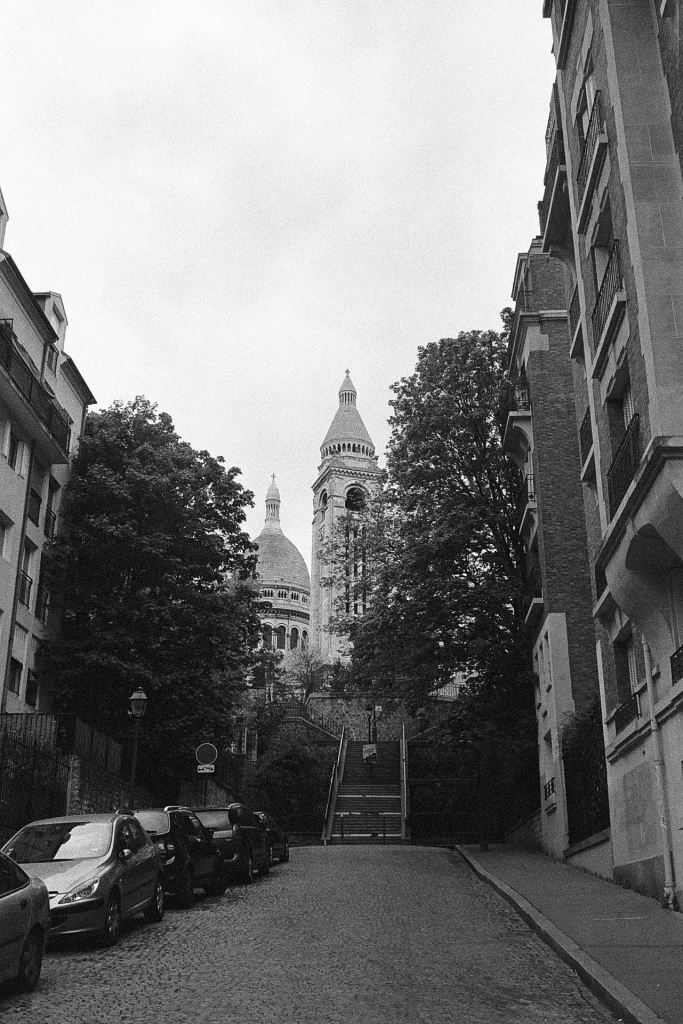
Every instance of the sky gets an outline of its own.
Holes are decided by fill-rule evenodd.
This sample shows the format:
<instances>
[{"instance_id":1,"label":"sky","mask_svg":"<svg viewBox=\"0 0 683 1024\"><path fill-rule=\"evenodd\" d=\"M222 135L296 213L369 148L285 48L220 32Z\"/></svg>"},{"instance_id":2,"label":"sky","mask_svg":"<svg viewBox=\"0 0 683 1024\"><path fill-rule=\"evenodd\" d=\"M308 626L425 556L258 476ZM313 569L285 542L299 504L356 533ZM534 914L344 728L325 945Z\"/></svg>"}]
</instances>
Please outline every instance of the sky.
<instances>
[{"instance_id":1,"label":"sky","mask_svg":"<svg viewBox=\"0 0 683 1024\"><path fill-rule=\"evenodd\" d=\"M253 538L261 531L270 476L275 472L282 499L281 524L310 566L312 497L322 441L338 405L338 390L348 367L358 393L358 407L379 454L387 447L392 383L414 372L418 347L468 329L499 329L499 312L510 300L515 259L538 231L536 204L543 194L544 138L554 73L550 27L537 0L196 0L5 0L3 6L3 98L0 104L0 183L10 215L5 244L32 290L61 293L69 322L65 345L102 407L143 394L172 416L180 437L241 469L240 481L255 495L245 526Z\"/></svg>"}]
</instances>

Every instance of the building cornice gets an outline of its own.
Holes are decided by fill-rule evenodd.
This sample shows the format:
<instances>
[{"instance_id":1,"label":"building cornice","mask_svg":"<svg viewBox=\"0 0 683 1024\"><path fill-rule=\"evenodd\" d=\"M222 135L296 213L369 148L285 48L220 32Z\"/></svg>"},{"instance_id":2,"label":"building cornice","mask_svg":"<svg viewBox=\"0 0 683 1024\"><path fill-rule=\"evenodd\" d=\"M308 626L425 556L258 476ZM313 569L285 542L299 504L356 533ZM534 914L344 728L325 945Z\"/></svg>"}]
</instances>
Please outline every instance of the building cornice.
<instances>
[{"instance_id":1,"label":"building cornice","mask_svg":"<svg viewBox=\"0 0 683 1024\"><path fill-rule=\"evenodd\" d=\"M61 371L77 393L86 405L91 405L96 403L96 399L90 390L72 358L64 352L60 367Z\"/></svg>"},{"instance_id":2,"label":"building cornice","mask_svg":"<svg viewBox=\"0 0 683 1024\"><path fill-rule=\"evenodd\" d=\"M23 277L11 255L5 251L0 249L0 270L8 285L19 300L40 335L48 344L52 344L58 340L58 335Z\"/></svg>"}]
</instances>

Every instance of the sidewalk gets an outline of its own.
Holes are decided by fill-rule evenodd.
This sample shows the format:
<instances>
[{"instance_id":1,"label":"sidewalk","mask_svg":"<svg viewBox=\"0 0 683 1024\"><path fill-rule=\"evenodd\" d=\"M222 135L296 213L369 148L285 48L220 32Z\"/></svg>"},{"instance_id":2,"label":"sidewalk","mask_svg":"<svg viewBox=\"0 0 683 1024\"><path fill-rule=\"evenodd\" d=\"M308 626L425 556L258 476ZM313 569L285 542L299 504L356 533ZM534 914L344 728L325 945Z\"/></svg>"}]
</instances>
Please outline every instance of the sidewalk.
<instances>
[{"instance_id":1,"label":"sidewalk","mask_svg":"<svg viewBox=\"0 0 683 1024\"><path fill-rule=\"evenodd\" d=\"M633 1024L683 1024L683 914L663 910L657 902L536 852L505 845L492 845L486 854L473 845L456 848L477 874L503 895L539 935L574 969L593 992L613 1009L620 1018Z\"/></svg>"}]
</instances>

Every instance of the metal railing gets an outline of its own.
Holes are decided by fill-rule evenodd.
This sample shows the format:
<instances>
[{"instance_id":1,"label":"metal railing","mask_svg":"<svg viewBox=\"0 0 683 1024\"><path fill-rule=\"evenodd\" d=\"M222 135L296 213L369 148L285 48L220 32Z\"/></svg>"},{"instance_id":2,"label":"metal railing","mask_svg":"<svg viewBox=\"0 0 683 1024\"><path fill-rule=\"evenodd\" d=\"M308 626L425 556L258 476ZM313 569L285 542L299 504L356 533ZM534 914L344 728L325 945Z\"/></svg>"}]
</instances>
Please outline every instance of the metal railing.
<instances>
[{"instance_id":1,"label":"metal railing","mask_svg":"<svg viewBox=\"0 0 683 1024\"><path fill-rule=\"evenodd\" d=\"M549 151L547 167L544 182L545 186L543 199L538 204L539 223L541 236L545 234L558 168L565 165L565 157L564 144L561 132L557 129Z\"/></svg>"},{"instance_id":2,"label":"metal railing","mask_svg":"<svg viewBox=\"0 0 683 1024\"><path fill-rule=\"evenodd\" d=\"M547 800L555 793L555 778L554 776L544 784L544 799Z\"/></svg>"},{"instance_id":3,"label":"metal railing","mask_svg":"<svg viewBox=\"0 0 683 1024\"><path fill-rule=\"evenodd\" d=\"M33 580L28 574L22 571L19 575L18 600L20 604L26 607L30 607L30 599Z\"/></svg>"},{"instance_id":4,"label":"metal railing","mask_svg":"<svg viewBox=\"0 0 683 1024\"><path fill-rule=\"evenodd\" d=\"M524 381L511 381L507 382L505 396L505 400L508 412L523 411L530 411L530 398L528 382Z\"/></svg>"},{"instance_id":5,"label":"metal railing","mask_svg":"<svg viewBox=\"0 0 683 1024\"><path fill-rule=\"evenodd\" d=\"M343 763L345 752L346 726L344 725L342 729L336 761L333 765L330 780L323 824L323 830L322 839L325 844L330 840L333 828L334 820L334 812L337 794L340 782L340 777L343 770ZM343 840L343 828L342 830L342 842Z\"/></svg>"},{"instance_id":6,"label":"metal railing","mask_svg":"<svg viewBox=\"0 0 683 1024\"><path fill-rule=\"evenodd\" d=\"M670 658L672 681L672 685L681 679L683 679L683 646L680 646Z\"/></svg>"},{"instance_id":7,"label":"metal railing","mask_svg":"<svg viewBox=\"0 0 683 1024\"><path fill-rule=\"evenodd\" d=\"M42 503L40 494L31 487L29 494L27 512L28 518L37 526L39 526L41 505Z\"/></svg>"},{"instance_id":8,"label":"metal railing","mask_svg":"<svg viewBox=\"0 0 683 1024\"><path fill-rule=\"evenodd\" d=\"M617 734L622 731L633 721L640 717L641 713L639 695L635 693L619 706L614 715L614 723Z\"/></svg>"},{"instance_id":9,"label":"metal railing","mask_svg":"<svg viewBox=\"0 0 683 1024\"><path fill-rule=\"evenodd\" d=\"M573 339L580 322L580 302L578 289L578 285L574 290L571 300L568 312L571 334Z\"/></svg>"},{"instance_id":10,"label":"metal railing","mask_svg":"<svg viewBox=\"0 0 683 1024\"><path fill-rule=\"evenodd\" d=\"M278 703L282 708L284 718L302 718L323 729L334 736L334 730L328 722L324 715L311 709L310 705L302 701L289 701Z\"/></svg>"},{"instance_id":11,"label":"metal railing","mask_svg":"<svg viewBox=\"0 0 683 1024\"><path fill-rule=\"evenodd\" d=\"M597 702L588 715L583 716L570 736L563 736L564 787L567 811L568 836L570 844L578 842L609 828L610 824L607 782L607 773L602 716L600 706Z\"/></svg>"},{"instance_id":12,"label":"metal railing","mask_svg":"<svg viewBox=\"0 0 683 1024\"><path fill-rule=\"evenodd\" d=\"M636 412L632 418L624 436L615 454L607 475L610 516L614 516L635 475L640 459L639 424L639 416Z\"/></svg>"},{"instance_id":13,"label":"metal railing","mask_svg":"<svg viewBox=\"0 0 683 1024\"><path fill-rule=\"evenodd\" d=\"M534 481L534 473L528 473L525 478L527 494L527 503L536 502L536 495Z\"/></svg>"},{"instance_id":14,"label":"metal railing","mask_svg":"<svg viewBox=\"0 0 683 1024\"><path fill-rule=\"evenodd\" d=\"M66 453L69 449L70 435L69 424L53 404L50 396L22 358L16 348L12 339L12 320L2 320L0 324L0 362L18 389L29 403L55 440Z\"/></svg>"},{"instance_id":15,"label":"metal railing","mask_svg":"<svg viewBox=\"0 0 683 1024\"><path fill-rule=\"evenodd\" d=\"M621 290L623 283L620 256L620 246L618 240L614 240L611 247L607 265L592 314L593 338L593 345L597 348L608 317L614 296Z\"/></svg>"},{"instance_id":16,"label":"metal railing","mask_svg":"<svg viewBox=\"0 0 683 1024\"><path fill-rule=\"evenodd\" d=\"M593 445L593 440L592 427L589 408L586 412L579 429L579 434L581 461L582 465L585 464Z\"/></svg>"},{"instance_id":17,"label":"metal railing","mask_svg":"<svg viewBox=\"0 0 683 1024\"><path fill-rule=\"evenodd\" d=\"M602 121L600 99L600 93L598 90L595 96L577 173L577 184L580 202L583 200L589 172L596 149L598 139L602 126Z\"/></svg>"}]
</instances>

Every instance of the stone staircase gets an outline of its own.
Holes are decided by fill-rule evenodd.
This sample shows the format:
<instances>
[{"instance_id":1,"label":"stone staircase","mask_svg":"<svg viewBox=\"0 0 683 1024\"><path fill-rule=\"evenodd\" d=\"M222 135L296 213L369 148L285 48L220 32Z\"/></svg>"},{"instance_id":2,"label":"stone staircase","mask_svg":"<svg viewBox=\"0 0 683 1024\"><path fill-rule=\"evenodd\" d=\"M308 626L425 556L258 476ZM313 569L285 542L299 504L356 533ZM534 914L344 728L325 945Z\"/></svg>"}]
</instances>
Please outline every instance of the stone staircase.
<instances>
[{"instance_id":1,"label":"stone staircase","mask_svg":"<svg viewBox=\"0 0 683 1024\"><path fill-rule=\"evenodd\" d=\"M398 741L377 742L377 758L373 763L366 765L363 760L363 742L348 741L342 779L336 800L331 838L331 843L399 843L401 839L400 752Z\"/></svg>"}]
</instances>

